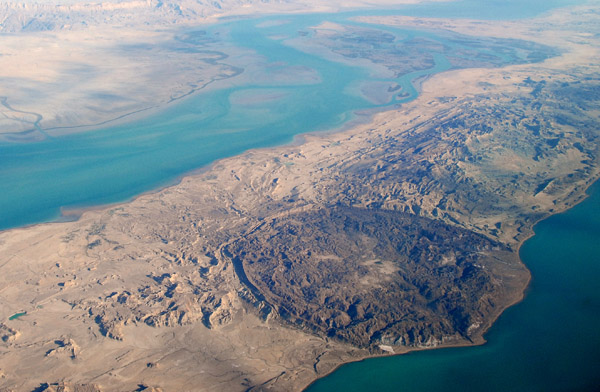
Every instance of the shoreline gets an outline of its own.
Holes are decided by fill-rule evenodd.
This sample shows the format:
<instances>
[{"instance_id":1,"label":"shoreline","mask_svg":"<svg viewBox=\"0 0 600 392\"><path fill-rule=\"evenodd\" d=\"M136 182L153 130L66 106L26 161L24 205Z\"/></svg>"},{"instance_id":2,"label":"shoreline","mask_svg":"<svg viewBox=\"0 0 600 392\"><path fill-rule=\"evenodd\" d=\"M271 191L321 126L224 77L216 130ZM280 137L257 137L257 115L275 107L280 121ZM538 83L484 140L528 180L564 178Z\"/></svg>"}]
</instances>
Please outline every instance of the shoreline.
<instances>
[{"instance_id":1,"label":"shoreline","mask_svg":"<svg viewBox=\"0 0 600 392\"><path fill-rule=\"evenodd\" d=\"M292 140L286 143L270 146L252 148L235 155L222 157L203 166L193 169L181 174L159 186L140 193L124 200L103 204L96 204L88 206L61 206L59 213L54 219L1 229L0 233L54 223L77 222L85 212L100 211L113 208L130 203L141 197L159 193L169 188L175 187L187 178L199 176L209 171L223 160L229 159L260 151L272 151L282 148L297 147L304 144L312 137L323 137L355 131L357 127L367 126L373 122L375 116L399 110L402 106L419 99L422 89L424 76L413 79L421 81L415 88L418 94L411 100L401 103L392 103L387 106L353 110L350 114L353 118L343 123L339 127L330 129L303 132L292 136ZM106 122L106 123L115 121L114 126L124 125L139 118L122 119L130 115L135 116L148 110L158 112L165 109L171 102L162 105L156 106L130 113ZM432 77L454 71L454 68L434 74L425 76L425 83ZM93 132L97 130L93 126L83 126L67 127L75 129L92 128L81 132ZM203 89L188 94L180 99L187 99L198 93L202 93ZM66 133L57 136L60 137L70 135ZM50 128L53 129L62 129L66 127ZM80 133L74 130L73 134Z\"/></svg>"},{"instance_id":2,"label":"shoreline","mask_svg":"<svg viewBox=\"0 0 600 392\"><path fill-rule=\"evenodd\" d=\"M470 347L475 347L485 345L489 341L484 337L494 325L500 316L508 309L526 300L531 281L533 277L529 268L522 260L520 256L520 249L524 243L536 235L534 229L536 225L556 215L564 213L580 204L590 197L587 191L589 188L597 184L600 185L600 176L596 176L595 180L591 181L587 186L583 192L585 196L572 205L550 214L534 222L531 227L531 233L519 243L516 252L519 258L520 263L525 266L530 274L528 281L521 294L521 298L505 307L489 324L479 337L483 341L471 343L466 342L462 343L443 345L432 347L428 347L409 349L403 352L390 354L369 355L359 359L346 362L340 364L330 371L316 379L302 389L302 392L306 391L314 384L320 380L332 374L347 364L356 363L371 359L391 357L405 355L413 352L440 350L453 348Z\"/></svg>"},{"instance_id":3,"label":"shoreline","mask_svg":"<svg viewBox=\"0 0 600 392\"><path fill-rule=\"evenodd\" d=\"M282 145L252 149L231 157L224 157L210 164L186 173L178 177L171 183L140 194L129 200L109 204L86 207L80 209L64 210L61 214L61 218L50 222L41 222L30 225L12 228L0 231L2 233L24 230L33 227L71 222L80 220L86 213L109 210L119 206L129 204L140 198L157 194L163 191L177 186L187 179L199 181L199 176L210 171L225 160L241 157L245 155L259 152L283 150L292 147L301 146L314 138L321 138L331 135L338 135L357 132L356 126L371 126L376 115L395 111L388 110L372 114L366 122L351 126L346 126L340 130L309 132L296 135L292 142ZM465 341L447 344L441 344L435 347L410 348L405 351L392 354L368 355L359 359L340 363L334 368L311 382L300 390L304 391L320 379L326 377L348 363L359 362L372 358L388 357L407 354L412 352L450 348L481 346L486 343L485 335L505 310L523 301L531 278L531 273L527 283L521 292L519 298L510 303L497 314L477 337L477 341L472 343ZM585 200L588 196L586 192L598 179L597 177L594 181L589 181L585 189L578 194L578 201L569 206L565 206L534 222L527 230L532 232L519 243L516 252L520 262L529 270L519 257L519 250L525 241L535 235L533 228L536 224L554 215L559 214L575 206ZM426 83L432 82L428 79ZM435 75L443 75L445 73ZM69 219L72 215L73 219Z\"/></svg>"},{"instance_id":4,"label":"shoreline","mask_svg":"<svg viewBox=\"0 0 600 392\"><path fill-rule=\"evenodd\" d=\"M239 154L220 158L206 165L193 169L182 174L169 181L164 185L142 192L127 199L110 203L85 206L61 207L59 214L56 218L48 221L43 221L4 229L0 229L0 234L13 231L37 227L40 226L75 222L79 221L83 215L89 212L95 212L109 210L121 206L130 204L138 199L146 196L155 195L171 188L175 188L185 180L194 178L211 171L215 166L226 160L262 151L273 151L285 148L302 146L307 142L309 138L323 136L341 134L345 132L352 131L356 127L362 125L368 125L375 115L388 112L387 111L377 111L365 117L364 121L350 120L339 128L335 129L320 131L311 131L294 135L292 141L287 143L274 146L253 148L246 150Z\"/></svg>"},{"instance_id":5,"label":"shoreline","mask_svg":"<svg viewBox=\"0 0 600 392\"><path fill-rule=\"evenodd\" d=\"M363 121L350 121L337 129L302 133L294 136L291 142L274 146L249 149L239 154L221 158L209 164L180 175L166 185L139 194L127 200L114 203L69 209L61 209L61 219L0 230L0 234L15 231L24 231L30 228L45 225L74 222L82 220L84 216L98 212L107 212L116 207L129 205L143 198L152 199L152 195L156 195L181 186L185 189L187 182L208 182L207 178L202 176L222 165L227 167L227 162L238 162L256 156L274 156L278 152L282 154L299 151L293 147L308 146L310 142L321 141L326 142L333 139L346 141L357 135L364 135L354 144L355 152L362 151L357 147L365 147L359 143L374 139L386 132L384 126L403 109L412 116L416 114L409 108L416 105L409 103L401 105L401 109L395 108L378 111L364 116ZM532 277L530 270L521 260L520 251L523 244L535 235L535 225L555 215L560 214L574 207L588 198L587 190L599 180L600 175L596 169L586 180L585 184L579 184L566 195L554 196L560 201L553 210L535 220L519 226L522 230L514 253L518 262L528 273L528 278L519 295L505 297L512 300L492 316L473 337L473 342L462 340L433 347L418 347L392 354L367 355L358 359L340 363L332 369L303 387L303 392L320 379L329 375L348 363L363 361L370 358L379 358L406 354L411 352L437 349L480 346L487 342L485 336L503 313L509 308L521 302L526 298ZM434 75L426 80L423 85L419 85L419 93L412 102L436 98L435 92L432 88L437 81L451 77L446 74L458 71L448 70ZM519 66L483 70L489 73L502 70L515 73ZM477 82L477 73L483 71L478 68L473 77L465 80L469 86ZM431 111L423 110L426 117L431 115ZM283 327L290 328L284 323L280 323ZM536 66L540 63L525 65ZM473 94L470 90L464 94ZM422 87L428 91L422 92Z\"/></svg>"},{"instance_id":6,"label":"shoreline","mask_svg":"<svg viewBox=\"0 0 600 392\"><path fill-rule=\"evenodd\" d=\"M484 337L506 310L522 302L526 299L528 290L533 276L528 266L522 260L520 256L520 249L524 243L535 236L534 228L538 224L554 216L565 212L585 201L590 196L586 191L595 184L600 184L600 176L596 176L596 179L590 182L582 193L585 197L580 198L577 202L572 205L550 214L534 222L530 229L531 233L521 241L519 243L516 252L520 263L525 266L529 274L529 278L519 298L502 309L490 322L488 326L477 336L480 341L471 343L466 341L453 344L440 344L439 346L431 347L410 348L405 351L391 354L380 354L368 355L363 358L341 363L331 370L319 377L300 390L303 392L306 391L314 384L320 380L332 374L347 364L360 362L371 359L391 357L405 355L414 352L440 350L453 348L474 347L485 345L489 341Z\"/></svg>"}]
</instances>

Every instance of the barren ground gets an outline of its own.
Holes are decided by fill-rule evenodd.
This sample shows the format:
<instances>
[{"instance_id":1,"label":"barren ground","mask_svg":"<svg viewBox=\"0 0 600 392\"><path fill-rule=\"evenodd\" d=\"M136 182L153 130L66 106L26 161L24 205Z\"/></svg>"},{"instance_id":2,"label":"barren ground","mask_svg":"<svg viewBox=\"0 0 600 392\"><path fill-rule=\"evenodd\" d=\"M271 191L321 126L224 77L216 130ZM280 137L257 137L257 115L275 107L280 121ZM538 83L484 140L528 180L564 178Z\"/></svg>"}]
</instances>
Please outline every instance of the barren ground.
<instances>
[{"instance_id":1,"label":"barren ground","mask_svg":"<svg viewBox=\"0 0 600 392\"><path fill-rule=\"evenodd\" d=\"M298 145L251 151L216 163L206 171L183 178L180 184L139 198L130 203L85 212L78 221L38 225L0 233L0 389L30 391L44 383L64 383L72 389L134 390L141 385L162 390L300 390L341 363L375 355L451 345L483 343L482 334L505 308L520 299L530 277L515 253L537 220L570 207L583 198L586 187L598 178L599 94L597 25L594 6L556 12L541 20L512 23L399 19L389 18L378 22L449 29L476 34L534 38L539 42L560 47L565 54L540 64L452 71L424 81L420 98L395 110L375 115L371 123L336 134L306 135Z\"/></svg>"}]
</instances>

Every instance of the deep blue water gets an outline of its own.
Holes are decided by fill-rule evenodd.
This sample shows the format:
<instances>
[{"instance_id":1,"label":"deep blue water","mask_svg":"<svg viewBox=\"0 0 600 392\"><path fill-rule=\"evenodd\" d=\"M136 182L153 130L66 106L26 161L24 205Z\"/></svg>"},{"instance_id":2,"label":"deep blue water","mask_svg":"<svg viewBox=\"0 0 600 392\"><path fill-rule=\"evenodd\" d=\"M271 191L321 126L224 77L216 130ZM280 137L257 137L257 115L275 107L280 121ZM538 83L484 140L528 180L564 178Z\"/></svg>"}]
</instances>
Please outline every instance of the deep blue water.
<instances>
[{"instance_id":1,"label":"deep blue water","mask_svg":"<svg viewBox=\"0 0 600 392\"><path fill-rule=\"evenodd\" d=\"M499 391L598 391L600 387L600 335L597 330L600 323L600 296L598 292L600 277L600 183L596 183L589 191L590 197L569 211L552 217L535 225L535 236L525 242L520 251L521 258L531 271L533 278L524 301L504 312L485 337L488 341L484 346L422 351L394 357L376 358L345 365L329 376L314 383L307 391L311 392L332 391Z\"/></svg>"},{"instance_id":2,"label":"deep blue water","mask_svg":"<svg viewBox=\"0 0 600 392\"><path fill-rule=\"evenodd\" d=\"M52 138L33 143L0 143L0 229L57 219L62 207L80 207L122 201L174 181L183 174L221 158L234 155L251 148L271 146L289 142L300 133L338 128L355 117L356 110L379 107L356 93L356 84L374 80L371 70L328 60L314 54L297 50L280 40L267 38L279 34L291 37L325 19L340 21L364 11L339 15L286 16L287 24L266 28L256 28L261 21L245 20L221 24L208 29L208 36L221 32L222 45L248 47L263 57L270 68L252 82L229 83L226 88L198 94L173 104L143 119L86 133ZM599 281L600 275L600 185L592 188L590 198L570 211L553 217L535 226L536 236L525 243L520 256L533 273L533 279L524 301L506 311L486 336L489 342L484 346L420 352L398 357L374 359L347 365L311 386L311 391L464 391L594 391L600 384L600 339L597 333L600 311ZM394 11L417 16L498 19L528 18L556 7L580 3L566 0L466 0L459 2L401 7ZM437 54L434 67L396 80L412 100L417 94L410 84L412 77L446 70L449 64ZM293 66L309 70L316 78L295 76L285 69ZM278 71L287 76L279 79L272 76ZM408 32L397 30L398 38ZM415 35L432 33L410 32Z\"/></svg>"}]
</instances>

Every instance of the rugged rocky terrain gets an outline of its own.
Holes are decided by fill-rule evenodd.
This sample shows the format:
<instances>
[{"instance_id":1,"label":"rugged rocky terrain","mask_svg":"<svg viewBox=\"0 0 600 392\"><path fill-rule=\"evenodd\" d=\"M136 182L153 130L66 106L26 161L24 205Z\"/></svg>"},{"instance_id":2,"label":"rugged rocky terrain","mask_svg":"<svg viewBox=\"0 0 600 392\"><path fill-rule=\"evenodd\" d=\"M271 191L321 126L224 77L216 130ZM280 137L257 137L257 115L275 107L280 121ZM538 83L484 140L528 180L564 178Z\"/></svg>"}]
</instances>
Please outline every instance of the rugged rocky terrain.
<instances>
[{"instance_id":1,"label":"rugged rocky terrain","mask_svg":"<svg viewBox=\"0 0 600 392\"><path fill-rule=\"evenodd\" d=\"M538 64L451 72L425 81L420 99L374 117L372 122L335 134L306 136L297 145L249 152L214 164L211 168L183 179L180 184L121 205L85 212L78 221L39 225L0 233L0 388L7 390L145 390L298 390L341 363L373 355L441 346L483 343L483 332L506 307L520 299L530 276L515 253L536 221L580 201L587 186L598 178L599 96L597 40L576 30L594 14L584 11L561 17L572 22L537 38L565 49L563 56ZM514 36L540 26L521 27ZM453 28L460 31L471 27L457 24Z\"/></svg>"},{"instance_id":2,"label":"rugged rocky terrain","mask_svg":"<svg viewBox=\"0 0 600 392\"><path fill-rule=\"evenodd\" d=\"M334 206L323 206L309 210L278 216L262 223L242 238L224 248L223 252L231 257L245 284L286 322L322 336L333 337L360 347L383 345L400 346L435 346L443 342L468 340L505 299L507 294L524 282L518 279L514 282L514 275L527 275L507 248L480 235L433 220L401 212ZM498 258L514 263L501 273L495 265Z\"/></svg>"}]
</instances>

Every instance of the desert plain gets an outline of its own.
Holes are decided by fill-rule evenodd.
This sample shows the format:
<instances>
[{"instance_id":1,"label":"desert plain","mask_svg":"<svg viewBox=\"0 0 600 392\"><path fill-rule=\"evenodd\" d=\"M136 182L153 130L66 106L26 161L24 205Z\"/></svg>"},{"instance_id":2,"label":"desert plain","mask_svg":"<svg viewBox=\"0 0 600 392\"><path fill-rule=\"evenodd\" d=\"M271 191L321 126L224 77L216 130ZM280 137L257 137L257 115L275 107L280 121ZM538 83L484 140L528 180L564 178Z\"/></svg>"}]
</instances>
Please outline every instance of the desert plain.
<instances>
[{"instance_id":1,"label":"desert plain","mask_svg":"<svg viewBox=\"0 0 600 392\"><path fill-rule=\"evenodd\" d=\"M139 196L131 202L82 211L76 221L47 223L0 232L0 390L156 390L171 391L300 390L345 362L415 350L484 343L483 335L503 310L521 299L531 276L518 257L518 249L539 220L573 206L584 198L586 188L598 178L599 97L598 5L559 9L535 19L509 22L381 16L359 18L364 22L531 41L558 49L560 53L542 62L509 66L452 70L419 81L419 98L339 132L301 135L293 145L247 151L239 156L223 159L167 188ZM22 142L69 130L93 132L93 125L169 103L217 79L225 84L235 69L227 60L252 54L235 53L219 58L176 56L158 65L149 57L132 56L119 75L111 74L119 53L82 44L96 34L93 28L30 33L42 38L52 33L70 38L36 71L18 33L0 56L2 81L17 76L32 87L47 83L47 90L55 90L59 73L78 79L62 92L66 98L29 101L26 90L3 84L4 108L3 137ZM64 50L71 51L78 60L100 65L89 72L63 69ZM125 28L119 37L141 44L173 33L137 33ZM177 70L156 84L143 83L156 76L157 66ZM204 64L201 71L185 72L188 62ZM96 105L101 99L112 103L102 112ZM69 107L70 100L81 102L82 107ZM130 94L115 100L114 91ZM108 43L115 37L103 30Z\"/></svg>"}]
</instances>

